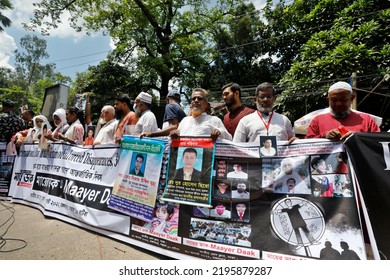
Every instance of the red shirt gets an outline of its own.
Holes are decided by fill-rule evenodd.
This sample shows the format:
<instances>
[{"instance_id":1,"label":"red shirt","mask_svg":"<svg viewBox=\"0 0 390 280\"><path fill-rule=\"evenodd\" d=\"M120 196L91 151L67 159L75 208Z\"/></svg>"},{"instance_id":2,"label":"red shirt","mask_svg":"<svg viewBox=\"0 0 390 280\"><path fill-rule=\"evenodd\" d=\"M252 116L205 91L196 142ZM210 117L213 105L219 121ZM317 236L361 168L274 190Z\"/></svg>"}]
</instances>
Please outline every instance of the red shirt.
<instances>
[{"instance_id":1,"label":"red shirt","mask_svg":"<svg viewBox=\"0 0 390 280\"><path fill-rule=\"evenodd\" d=\"M232 136L233 137L237 126L240 120L245 116L249 114L254 112L255 110L245 106L246 105L241 105L232 112L228 111L224 116L223 122L225 127L227 130Z\"/></svg>"},{"instance_id":2,"label":"red shirt","mask_svg":"<svg viewBox=\"0 0 390 280\"><path fill-rule=\"evenodd\" d=\"M331 113L322 114L318 115L311 121L305 138L325 138L327 132L338 127L341 123L347 130L355 132L380 132L380 128L376 123L373 117L368 114L364 113L359 113L351 111L349 115L345 118L340 120L336 119Z\"/></svg>"}]
</instances>

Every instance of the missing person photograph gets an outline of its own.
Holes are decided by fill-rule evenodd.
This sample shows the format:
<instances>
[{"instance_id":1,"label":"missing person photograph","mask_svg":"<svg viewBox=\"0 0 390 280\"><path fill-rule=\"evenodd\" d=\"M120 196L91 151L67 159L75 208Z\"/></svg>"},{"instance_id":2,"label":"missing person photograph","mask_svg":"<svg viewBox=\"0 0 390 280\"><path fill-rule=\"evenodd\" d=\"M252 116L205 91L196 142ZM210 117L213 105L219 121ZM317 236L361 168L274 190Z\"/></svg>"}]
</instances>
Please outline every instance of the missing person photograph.
<instances>
[{"instance_id":1,"label":"missing person photograph","mask_svg":"<svg viewBox=\"0 0 390 280\"><path fill-rule=\"evenodd\" d=\"M181 152L179 148L179 157L177 163L176 170L173 179L175 180L188 181L197 182L201 181L202 159L202 154L203 150L197 148L187 147Z\"/></svg>"},{"instance_id":2,"label":"missing person photograph","mask_svg":"<svg viewBox=\"0 0 390 280\"><path fill-rule=\"evenodd\" d=\"M130 170L129 174L134 175L141 177L144 177L144 175L146 160L147 155L143 153L140 153L134 152L132 158L131 164L130 166Z\"/></svg>"},{"instance_id":3,"label":"missing person photograph","mask_svg":"<svg viewBox=\"0 0 390 280\"><path fill-rule=\"evenodd\" d=\"M261 157L276 156L277 154L277 143L276 136L260 136L260 155Z\"/></svg>"}]
</instances>

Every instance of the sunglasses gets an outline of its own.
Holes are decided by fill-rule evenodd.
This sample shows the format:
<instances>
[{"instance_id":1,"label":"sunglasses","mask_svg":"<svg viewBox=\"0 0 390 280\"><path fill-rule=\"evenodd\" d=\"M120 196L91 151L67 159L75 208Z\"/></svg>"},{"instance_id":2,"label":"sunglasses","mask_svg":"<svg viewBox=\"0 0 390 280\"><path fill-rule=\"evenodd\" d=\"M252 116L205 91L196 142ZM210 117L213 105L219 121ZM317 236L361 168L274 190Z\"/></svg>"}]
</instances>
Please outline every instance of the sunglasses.
<instances>
[{"instance_id":1,"label":"sunglasses","mask_svg":"<svg viewBox=\"0 0 390 280\"><path fill-rule=\"evenodd\" d=\"M196 96L197 97L192 97L192 101L199 100L197 101L201 101L205 100L205 98Z\"/></svg>"}]
</instances>

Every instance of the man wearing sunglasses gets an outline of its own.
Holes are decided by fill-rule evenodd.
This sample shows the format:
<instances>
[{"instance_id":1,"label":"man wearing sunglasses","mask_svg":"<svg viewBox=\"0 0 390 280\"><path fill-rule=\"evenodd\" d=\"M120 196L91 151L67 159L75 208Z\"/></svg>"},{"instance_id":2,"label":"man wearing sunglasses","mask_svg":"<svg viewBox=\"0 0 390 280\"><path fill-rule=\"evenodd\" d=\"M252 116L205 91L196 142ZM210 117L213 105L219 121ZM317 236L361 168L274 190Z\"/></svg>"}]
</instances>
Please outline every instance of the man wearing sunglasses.
<instances>
[{"instance_id":1,"label":"man wearing sunglasses","mask_svg":"<svg viewBox=\"0 0 390 280\"><path fill-rule=\"evenodd\" d=\"M215 140L218 138L223 139L232 140L232 137L225 127L221 120L217 116L212 116L206 113L206 110L208 106L207 95L207 90L200 88L195 88L192 93L191 100L191 115L183 118L179 125L177 130L172 131L170 135L174 138L181 136L210 136Z\"/></svg>"}]
</instances>

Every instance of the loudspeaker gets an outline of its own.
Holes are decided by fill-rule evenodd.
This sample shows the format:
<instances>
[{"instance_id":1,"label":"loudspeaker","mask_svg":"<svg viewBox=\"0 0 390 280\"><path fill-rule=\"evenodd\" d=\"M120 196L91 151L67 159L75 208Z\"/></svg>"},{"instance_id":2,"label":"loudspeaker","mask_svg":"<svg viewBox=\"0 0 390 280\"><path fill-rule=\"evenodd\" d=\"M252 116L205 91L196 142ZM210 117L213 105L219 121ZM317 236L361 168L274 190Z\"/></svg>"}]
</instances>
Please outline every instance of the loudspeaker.
<instances>
[{"instance_id":1,"label":"loudspeaker","mask_svg":"<svg viewBox=\"0 0 390 280\"><path fill-rule=\"evenodd\" d=\"M47 118L52 124L53 120L53 114L57 109L62 108L66 110L67 106L69 91L69 87L65 85L61 84L57 84L57 85L52 86L45 89L45 92L44 99L41 111L41 114L47 117Z\"/></svg>"}]
</instances>

